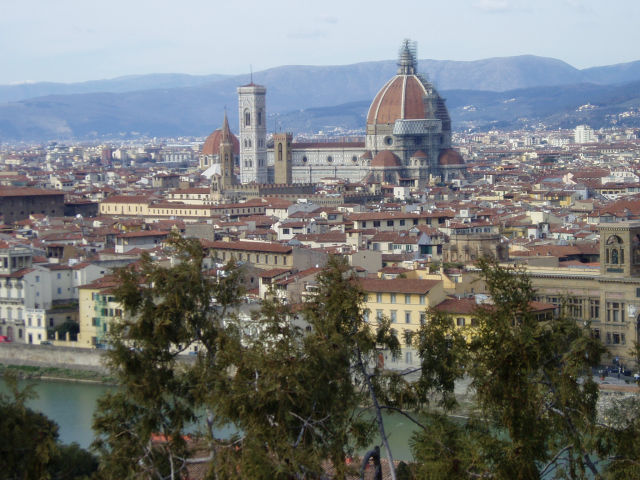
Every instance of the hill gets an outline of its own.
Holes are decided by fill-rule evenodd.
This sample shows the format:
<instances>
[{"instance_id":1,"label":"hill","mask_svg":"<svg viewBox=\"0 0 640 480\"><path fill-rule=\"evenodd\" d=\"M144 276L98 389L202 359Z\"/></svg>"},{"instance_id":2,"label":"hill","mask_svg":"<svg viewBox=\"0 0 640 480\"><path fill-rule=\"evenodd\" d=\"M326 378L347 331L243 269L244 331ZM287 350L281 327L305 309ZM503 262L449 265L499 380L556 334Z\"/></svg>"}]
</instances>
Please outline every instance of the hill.
<instances>
[{"instance_id":1,"label":"hill","mask_svg":"<svg viewBox=\"0 0 640 480\"><path fill-rule=\"evenodd\" d=\"M197 76L167 75L134 76L79 84L40 84L0 87L0 98L23 98L0 103L0 141L42 141L54 139L105 139L143 136L205 136L220 125L225 106L232 126L237 123L236 87L249 82L249 76ZM570 126L585 122L596 128L618 120L618 114L640 107L640 62L579 70L559 60L530 56L521 56L464 62L421 60L419 70L427 74L446 98L455 129L501 127L514 128L541 123L551 126ZM254 73L255 82L267 85L268 130L315 131L335 126L362 130L368 105L379 89L396 71L395 61L383 61L341 66L284 66ZM634 125L638 117L622 116L622 121ZM32 97L28 96L57 90L56 94ZM596 108L577 110L587 103Z\"/></svg>"}]
</instances>

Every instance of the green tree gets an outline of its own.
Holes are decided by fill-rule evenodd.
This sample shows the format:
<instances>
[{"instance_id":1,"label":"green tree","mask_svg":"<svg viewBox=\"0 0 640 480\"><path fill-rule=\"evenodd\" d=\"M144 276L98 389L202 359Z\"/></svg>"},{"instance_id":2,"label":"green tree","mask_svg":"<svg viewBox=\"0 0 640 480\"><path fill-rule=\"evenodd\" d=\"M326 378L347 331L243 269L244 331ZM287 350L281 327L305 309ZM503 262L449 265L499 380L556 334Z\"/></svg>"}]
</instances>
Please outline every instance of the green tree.
<instances>
[{"instance_id":1,"label":"green tree","mask_svg":"<svg viewBox=\"0 0 640 480\"><path fill-rule=\"evenodd\" d=\"M339 257L332 257L324 271L317 276L318 290L300 310L294 311L276 299L266 302L256 317L252 335L235 343L237 350L225 349L228 366L233 366L234 375L220 378L223 384L215 390L229 392L225 396L210 400L219 416L233 422L242 432L242 438L238 440L242 454L230 453L218 467L221 471L232 473L226 477L235 478L239 469L248 478L315 478L321 476L329 459L337 478L345 478L349 471L346 459L370 443L374 425L364 407L373 403L382 389L368 368L380 345L397 346L397 339L391 335L388 322L372 327L365 323L362 310L363 294L346 262Z\"/></svg>"},{"instance_id":2,"label":"green tree","mask_svg":"<svg viewBox=\"0 0 640 480\"><path fill-rule=\"evenodd\" d=\"M387 444L380 412L391 402L400 403L390 392L400 390L401 381L381 372L373 361L382 345L397 353L398 343L387 322L372 326L365 323L362 309L363 293L345 261L334 256L318 278L318 292L296 312L278 300L266 301L250 320L233 314L239 298L238 273L231 265L225 274L211 279L203 273L204 254L198 242L172 237L173 266L162 266L145 255L139 264L119 272L120 286L113 292L122 305L126 316L111 330L108 360L122 388L100 400L93 426L98 436L94 445L100 453L100 471L104 478L179 478L193 461L209 462L211 478L320 478L330 461L337 478L346 478L349 468L345 459L370 443L375 426ZM231 438L214 438L214 426L236 426L238 433ZM180 353L194 343L200 347L193 363L180 360ZM200 425L200 435L185 436L188 425ZM366 405L376 406L374 422L366 412Z\"/></svg>"},{"instance_id":3,"label":"green tree","mask_svg":"<svg viewBox=\"0 0 640 480\"><path fill-rule=\"evenodd\" d=\"M0 395L0 436L3 440L0 444L0 478L21 480L49 478L48 466L56 451L56 443L58 436L58 425L44 415L26 407L26 401L34 395L32 390L28 388L21 390L17 387L16 377L6 376L5 378L12 392L12 396Z\"/></svg>"},{"instance_id":4,"label":"green tree","mask_svg":"<svg viewBox=\"0 0 640 480\"><path fill-rule=\"evenodd\" d=\"M194 462L194 449L205 450L204 459L212 460L214 452L213 442L192 444L186 433L190 425L197 421L202 404L203 393L213 386L212 380L218 372L217 354L224 346L223 323L229 309L239 300L239 283L237 273L232 267L223 276L213 277L204 274L204 251L197 240L185 240L174 234L170 241L168 251L176 265L163 266L145 254L138 264L118 271L120 284L113 293L123 306L125 317L111 328L108 364L122 387L100 399L94 421L94 429L97 435L94 446L100 454L100 472L106 478L182 478L190 462ZM193 345L199 346L198 354L193 363L181 359L180 354Z\"/></svg>"},{"instance_id":5,"label":"green tree","mask_svg":"<svg viewBox=\"0 0 640 480\"><path fill-rule=\"evenodd\" d=\"M43 414L26 407L26 402L35 396L31 387L19 389L15 376L5 374L4 378L11 391L11 395L0 394L0 436L3 440L0 444L0 479L15 480L47 479L56 480L76 480L87 479L97 468L96 458L76 444L66 445L58 443L58 425Z\"/></svg>"},{"instance_id":6,"label":"green tree","mask_svg":"<svg viewBox=\"0 0 640 480\"><path fill-rule=\"evenodd\" d=\"M596 420L597 385L592 381L591 367L597 365L604 350L600 342L591 338L588 329L561 315L552 319L540 319L531 308L534 292L527 276L519 270L502 268L493 262L482 260L479 265L492 300L491 304L480 306L474 314L478 324L473 338L465 350L454 337L448 322L437 315L432 316L435 321L422 330L420 346L423 366L422 383L428 388L442 390L445 406L451 407L452 379L461 379L465 373L474 392L478 410L467 423L459 424L440 416L432 416L423 430L415 438L414 455L422 461L421 470L448 471L454 479L476 477L510 479L538 479L543 474L565 475L571 478L584 478L588 475L599 476L601 472L593 456ZM447 348L438 347L438 338L448 338Z\"/></svg>"}]
</instances>

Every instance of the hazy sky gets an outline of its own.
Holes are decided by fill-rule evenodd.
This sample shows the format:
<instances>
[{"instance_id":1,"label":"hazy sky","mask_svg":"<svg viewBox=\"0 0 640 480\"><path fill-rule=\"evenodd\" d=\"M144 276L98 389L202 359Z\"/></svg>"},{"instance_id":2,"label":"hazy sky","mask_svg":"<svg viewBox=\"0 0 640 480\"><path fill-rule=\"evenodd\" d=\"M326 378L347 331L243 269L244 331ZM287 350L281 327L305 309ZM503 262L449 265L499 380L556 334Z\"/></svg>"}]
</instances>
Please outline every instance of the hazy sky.
<instances>
[{"instance_id":1,"label":"hazy sky","mask_svg":"<svg viewBox=\"0 0 640 480\"><path fill-rule=\"evenodd\" d=\"M293 64L324 65L346 64L374 60L394 59L403 37L418 41L418 57L423 59L473 60L491 57L530 54L557 58L579 68L640 60L637 47L640 43L640 0L357 0L0 0L0 84L34 81L72 82L116 77L124 75L166 72L196 74L224 73L231 74L247 73L250 64L257 71L276 66Z\"/></svg>"}]
</instances>

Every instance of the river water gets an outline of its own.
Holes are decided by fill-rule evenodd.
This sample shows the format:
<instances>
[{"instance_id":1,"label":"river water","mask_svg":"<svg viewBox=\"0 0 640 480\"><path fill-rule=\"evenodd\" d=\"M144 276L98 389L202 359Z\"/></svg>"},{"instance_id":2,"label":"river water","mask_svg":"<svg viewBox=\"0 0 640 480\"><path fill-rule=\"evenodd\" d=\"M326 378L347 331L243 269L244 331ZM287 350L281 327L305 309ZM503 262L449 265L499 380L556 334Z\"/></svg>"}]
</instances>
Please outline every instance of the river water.
<instances>
[{"instance_id":1,"label":"river water","mask_svg":"<svg viewBox=\"0 0 640 480\"><path fill-rule=\"evenodd\" d=\"M87 449L93 440L92 419L98 398L106 392L113 390L117 387L100 384L58 381L31 380L18 382L21 389L27 384L33 385L37 398L30 400L27 405L34 410L41 412L54 421L59 425L59 438L64 443L76 442L81 446ZM385 428L395 459L402 460L411 460L409 445L410 436L415 429L411 421L398 414L385 415ZM5 394L9 392L4 380L0 379L0 392Z\"/></svg>"}]
</instances>

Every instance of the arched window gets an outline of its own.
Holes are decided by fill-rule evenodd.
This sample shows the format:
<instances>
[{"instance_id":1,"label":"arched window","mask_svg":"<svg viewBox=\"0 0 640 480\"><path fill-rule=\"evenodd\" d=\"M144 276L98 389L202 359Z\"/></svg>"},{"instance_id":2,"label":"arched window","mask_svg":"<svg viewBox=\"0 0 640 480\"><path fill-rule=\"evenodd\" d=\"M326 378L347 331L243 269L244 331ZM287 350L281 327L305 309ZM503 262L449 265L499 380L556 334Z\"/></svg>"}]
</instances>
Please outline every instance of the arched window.
<instances>
[{"instance_id":1,"label":"arched window","mask_svg":"<svg viewBox=\"0 0 640 480\"><path fill-rule=\"evenodd\" d=\"M605 263L613 265L624 264L624 245L622 240L619 236L615 235L611 235L607 240L605 246Z\"/></svg>"},{"instance_id":2,"label":"arched window","mask_svg":"<svg viewBox=\"0 0 640 480\"><path fill-rule=\"evenodd\" d=\"M260 126L262 125L262 111L260 110L258 110L257 115L257 125Z\"/></svg>"},{"instance_id":3,"label":"arched window","mask_svg":"<svg viewBox=\"0 0 640 480\"><path fill-rule=\"evenodd\" d=\"M278 161L282 161L283 157L283 152L282 143L279 143L278 146Z\"/></svg>"},{"instance_id":4,"label":"arched window","mask_svg":"<svg viewBox=\"0 0 640 480\"><path fill-rule=\"evenodd\" d=\"M245 110L244 113L244 120L245 126L250 126L251 124L251 115L249 111L250 110Z\"/></svg>"}]
</instances>

